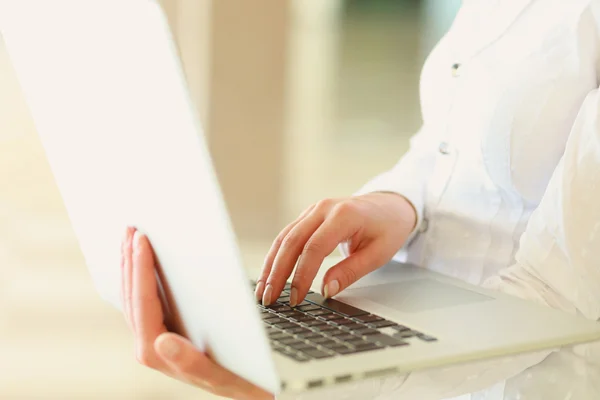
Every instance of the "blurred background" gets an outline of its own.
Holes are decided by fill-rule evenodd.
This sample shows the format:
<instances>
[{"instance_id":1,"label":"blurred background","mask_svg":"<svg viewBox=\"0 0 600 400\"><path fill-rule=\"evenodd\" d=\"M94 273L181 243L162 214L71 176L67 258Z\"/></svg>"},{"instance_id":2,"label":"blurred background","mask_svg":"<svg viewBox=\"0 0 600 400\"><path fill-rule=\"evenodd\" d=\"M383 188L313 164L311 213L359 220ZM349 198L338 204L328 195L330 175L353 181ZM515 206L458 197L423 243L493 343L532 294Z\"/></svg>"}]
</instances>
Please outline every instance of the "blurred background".
<instances>
[{"instance_id":1,"label":"blurred background","mask_svg":"<svg viewBox=\"0 0 600 400\"><path fill-rule=\"evenodd\" d=\"M257 0L240 2L228 0L163 0L163 4L179 47L189 85L200 116L248 269L256 273L273 238L284 225L312 203L324 197L349 195L373 176L391 167L406 150L408 138L420 127L418 89L419 73L426 55L451 24L461 0ZM122 317L96 295L11 66L0 41L0 399L208 399L212 397L139 366L135 362L131 338Z\"/></svg>"}]
</instances>

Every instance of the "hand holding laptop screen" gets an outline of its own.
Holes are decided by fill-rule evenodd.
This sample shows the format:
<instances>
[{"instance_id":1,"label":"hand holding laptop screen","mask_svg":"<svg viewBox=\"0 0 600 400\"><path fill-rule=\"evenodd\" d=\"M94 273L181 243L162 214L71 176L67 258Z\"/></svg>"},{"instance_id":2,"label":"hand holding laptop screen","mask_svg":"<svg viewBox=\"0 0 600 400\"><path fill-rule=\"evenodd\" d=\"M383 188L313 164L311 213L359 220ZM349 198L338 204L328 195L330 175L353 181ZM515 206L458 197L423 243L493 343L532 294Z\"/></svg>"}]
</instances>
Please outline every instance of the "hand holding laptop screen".
<instances>
[{"instance_id":1,"label":"hand holding laptop screen","mask_svg":"<svg viewBox=\"0 0 600 400\"><path fill-rule=\"evenodd\" d=\"M140 363L148 367L222 397L253 400L272 399L273 395L237 376L218 364L206 354L199 350L187 339L179 335L168 332L165 325L155 272L155 261L152 249L147 237L132 228L128 228L122 244L122 257L121 261L123 310L129 326L134 336L136 357Z\"/></svg>"}]
</instances>

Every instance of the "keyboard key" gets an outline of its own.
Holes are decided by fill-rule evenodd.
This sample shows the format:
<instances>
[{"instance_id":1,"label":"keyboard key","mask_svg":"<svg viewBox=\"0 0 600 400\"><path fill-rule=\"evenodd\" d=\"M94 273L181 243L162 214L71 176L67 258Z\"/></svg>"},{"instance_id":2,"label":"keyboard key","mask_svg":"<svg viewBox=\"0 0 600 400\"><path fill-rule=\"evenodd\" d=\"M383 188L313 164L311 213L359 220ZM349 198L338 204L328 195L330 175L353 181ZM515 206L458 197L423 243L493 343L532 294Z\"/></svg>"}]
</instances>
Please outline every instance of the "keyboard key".
<instances>
[{"instance_id":1,"label":"keyboard key","mask_svg":"<svg viewBox=\"0 0 600 400\"><path fill-rule=\"evenodd\" d=\"M418 334L417 337L422 340L428 342L433 342L437 341L437 338L428 335L422 334Z\"/></svg>"},{"instance_id":2,"label":"keyboard key","mask_svg":"<svg viewBox=\"0 0 600 400\"><path fill-rule=\"evenodd\" d=\"M352 340L357 338L357 336L350 334L346 333L348 334L336 336L336 339L342 341L346 342L347 341Z\"/></svg>"},{"instance_id":3,"label":"keyboard key","mask_svg":"<svg viewBox=\"0 0 600 400\"><path fill-rule=\"evenodd\" d=\"M350 349L349 347L345 346L342 344L335 342L333 342L333 343L325 345L326 344L320 344L321 346L326 348L337 353L339 350Z\"/></svg>"},{"instance_id":4,"label":"keyboard key","mask_svg":"<svg viewBox=\"0 0 600 400\"><path fill-rule=\"evenodd\" d=\"M409 330L407 331L398 332L392 336L401 339L405 339L409 338L414 337L420 334L419 332Z\"/></svg>"},{"instance_id":5,"label":"keyboard key","mask_svg":"<svg viewBox=\"0 0 600 400\"><path fill-rule=\"evenodd\" d=\"M362 315L369 314L365 311L341 302L334 299L326 299L319 294L315 293L311 293L306 296L306 300L310 302L321 306L325 308L345 316L350 317L354 317Z\"/></svg>"},{"instance_id":6,"label":"keyboard key","mask_svg":"<svg viewBox=\"0 0 600 400\"><path fill-rule=\"evenodd\" d=\"M408 345L408 343L399 339L383 334L376 335L371 335L366 337L366 341L374 343L378 343L384 346L394 347Z\"/></svg>"},{"instance_id":7,"label":"keyboard key","mask_svg":"<svg viewBox=\"0 0 600 400\"><path fill-rule=\"evenodd\" d=\"M336 340L329 339L329 340L319 343L318 345L322 347L328 349L332 349L330 348L338 346L341 344L335 341Z\"/></svg>"},{"instance_id":8,"label":"keyboard key","mask_svg":"<svg viewBox=\"0 0 600 400\"><path fill-rule=\"evenodd\" d=\"M281 346L278 347L274 346L273 349L274 350L277 352L287 356L289 356L289 354L285 347L281 347Z\"/></svg>"},{"instance_id":9,"label":"keyboard key","mask_svg":"<svg viewBox=\"0 0 600 400\"><path fill-rule=\"evenodd\" d=\"M280 329L284 330L298 326L297 324L290 322L287 321L274 325Z\"/></svg>"},{"instance_id":10,"label":"keyboard key","mask_svg":"<svg viewBox=\"0 0 600 400\"><path fill-rule=\"evenodd\" d=\"M290 357L299 362L306 362L310 360L310 358L301 353L297 353L299 354L291 355L290 356Z\"/></svg>"},{"instance_id":11,"label":"keyboard key","mask_svg":"<svg viewBox=\"0 0 600 400\"><path fill-rule=\"evenodd\" d=\"M347 343L348 343L354 346L360 345L362 344L368 343L370 343L366 341L361 337L355 337L344 342Z\"/></svg>"},{"instance_id":12,"label":"keyboard key","mask_svg":"<svg viewBox=\"0 0 600 400\"><path fill-rule=\"evenodd\" d=\"M298 345L296 344L304 343L304 342L300 340L293 337L289 337L291 338L287 338L279 340L279 343L283 344L287 346L293 347L294 344Z\"/></svg>"},{"instance_id":13,"label":"keyboard key","mask_svg":"<svg viewBox=\"0 0 600 400\"><path fill-rule=\"evenodd\" d=\"M314 327L319 326L326 325L328 324L324 321L319 320L315 319L310 319L312 320L302 321L302 325L303 324L310 327Z\"/></svg>"},{"instance_id":14,"label":"keyboard key","mask_svg":"<svg viewBox=\"0 0 600 400\"><path fill-rule=\"evenodd\" d=\"M288 317L289 316L296 314L297 311L293 310L288 310L284 311L279 311L278 314Z\"/></svg>"},{"instance_id":15,"label":"keyboard key","mask_svg":"<svg viewBox=\"0 0 600 400\"><path fill-rule=\"evenodd\" d=\"M298 320L300 320L305 319L303 320L309 319L313 319L313 317L307 315L301 312L296 310L291 310L293 311L286 311L286 316L287 314L288 318L292 318Z\"/></svg>"},{"instance_id":16,"label":"keyboard key","mask_svg":"<svg viewBox=\"0 0 600 400\"><path fill-rule=\"evenodd\" d=\"M266 324L274 325L287 322L288 321L284 319L279 317L275 317L277 318L274 318L263 320Z\"/></svg>"},{"instance_id":17,"label":"keyboard key","mask_svg":"<svg viewBox=\"0 0 600 400\"><path fill-rule=\"evenodd\" d=\"M351 324L349 324L341 326L340 328L347 331L361 330L362 329L369 328L366 326L361 324L355 323Z\"/></svg>"},{"instance_id":18,"label":"keyboard key","mask_svg":"<svg viewBox=\"0 0 600 400\"><path fill-rule=\"evenodd\" d=\"M335 326L326 324L325 325L321 325L315 326L313 328L318 331L324 332L336 330L339 330L339 328Z\"/></svg>"},{"instance_id":19,"label":"keyboard key","mask_svg":"<svg viewBox=\"0 0 600 400\"><path fill-rule=\"evenodd\" d=\"M397 324L391 321L383 320L380 321L372 322L367 325L374 328L380 328L389 327L397 325Z\"/></svg>"},{"instance_id":20,"label":"keyboard key","mask_svg":"<svg viewBox=\"0 0 600 400\"><path fill-rule=\"evenodd\" d=\"M411 329L405 326L401 325L394 325L396 326L392 326L391 328L400 332L406 331L410 331Z\"/></svg>"},{"instance_id":21,"label":"keyboard key","mask_svg":"<svg viewBox=\"0 0 600 400\"><path fill-rule=\"evenodd\" d=\"M344 335L347 335L347 332L339 329L334 330L326 331L325 334L329 336L336 337Z\"/></svg>"},{"instance_id":22,"label":"keyboard key","mask_svg":"<svg viewBox=\"0 0 600 400\"><path fill-rule=\"evenodd\" d=\"M356 322L350 319L345 319L347 318L343 319L331 321L332 324L339 325L344 325L355 324Z\"/></svg>"},{"instance_id":23,"label":"keyboard key","mask_svg":"<svg viewBox=\"0 0 600 400\"><path fill-rule=\"evenodd\" d=\"M310 331L310 332L301 333L297 334L298 337L306 339L309 339L317 337L322 337L322 334L321 334L317 332Z\"/></svg>"},{"instance_id":24,"label":"keyboard key","mask_svg":"<svg viewBox=\"0 0 600 400\"><path fill-rule=\"evenodd\" d=\"M344 319L344 317L338 314L331 313L329 314L323 314L319 316L320 319L328 321L332 321L342 319Z\"/></svg>"},{"instance_id":25,"label":"keyboard key","mask_svg":"<svg viewBox=\"0 0 600 400\"><path fill-rule=\"evenodd\" d=\"M315 318L311 316L300 313L299 313L289 317L289 318L299 322L311 321L315 321Z\"/></svg>"},{"instance_id":26,"label":"keyboard key","mask_svg":"<svg viewBox=\"0 0 600 400\"><path fill-rule=\"evenodd\" d=\"M304 312L321 309L322 308L318 306L310 303L307 305L300 305L295 308L297 308L302 311Z\"/></svg>"},{"instance_id":27,"label":"keyboard key","mask_svg":"<svg viewBox=\"0 0 600 400\"><path fill-rule=\"evenodd\" d=\"M307 343L303 341L300 341L300 343L296 343L292 345L287 345L290 347L294 349L295 350L300 351L308 349L313 349L314 347L314 345Z\"/></svg>"},{"instance_id":28,"label":"keyboard key","mask_svg":"<svg viewBox=\"0 0 600 400\"><path fill-rule=\"evenodd\" d=\"M380 332L378 330L370 328L366 328L362 329L354 330L352 332L355 334L362 336L375 335L380 334Z\"/></svg>"},{"instance_id":29,"label":"keyboard key","mask_svg":"<svg viewBox=\"0 0 600 400\"><path fill-rule=\"evenodd\" d=\"M277 312L291 310L291 307L288 306L283 304L276 303L266 307L269 309L273 310Z\"/></svg>"},{"instance_id":30,"label":"keyboard key","mask_svg":"<svg viewBox=\"0 0 600 400\"><path fill-rule=\"evenodd\" d=\"M283 332L280 332L270 335L269 336L270 339L278 341L287 338L288 338L292 337L288 334Z\"/></svg>"},{"instance_id":31,"label":"keyboard key","mask_svg":"<svg viewBox=\"0 0 600 400\"><path fill-rule=\"evenodd\" d=\"M352 348L345 346L339 346L332 349L332 350L341 355L351 354L357 352L357 351Z\"/></svg>"},{"instance_id":32,"label":"keyboard key","mask_svg":"<svg viewBox=\"0 0 600 400\"><path fill-rule=\"evenodd\" d=\"M319 309L315 310L311 310L306 312L307 314L315 316L326 315L330 313L330 311L328 310L322 309Z\"/></svg>"},{"instance_id":33,"label":"keyboard key","mask_svg":"<svg viewBox=\"0 0 600 400\"><path fill-rule=\"evenodd\" d=\"M358 316L354 318L357 320L363 323L369 323L383 320L384 319L380 317L375 315L361 315L363 316Z\"/></svg>"},{"instance_id":34,"label":"keyboard key","mask_svg":"<svg viewBox=\"0 0 600 400\"><path fill-rule=\"evenodd\" d=\"M285 330L287 332L291 334L299 334L304 332L309 331L309 329L304 327L298 326L290 328L289 328Z\"/></svg>"},{"instance_id":35,"label":"keyboard key","mask_svg":"<svg viewBox=\"0 0 600 400\"><path fill-rule=\"evenodd\" d=\"M334 342L335 344L335 341L329 338L322 336L314 338L308 340L310 341L310 342L318 344L330 342Z\"/></svg>"},{"instance_id":36,"label":"keyboard key","mask_svg":"<svg viewBox=\"0 0 600 400\"><path fill-rule=\"evenodd\" d=\"M383 346L373 343L363 343L365 344L361 344L354 346L356 352L360 351L360 352L364 351L368 351L380 349L384 348Z\"/></svg>"},{"instance_id":37,"label":"keyboard key","mask_svg":"<svg viewBox=\"0 0 600 400\"><path fill-rule=\"evenodd\" d=\"M303 301L303 302L297 305L296 307L309 306L311 306L311 303L307 302L308 301Z\"/></svg>"},{"instance_id":38,"label":"keyboard key","mask_svg":"<svg viewBox=\"0 0 600 400\"><path fill-rule=\"evenodd\" d=\"M302 353L312 358L316 359L320 359L332 357L333 355L318 349L305 349L307 350L302 350Z\"/></svg>"},{"instance_id":39,"label":"keyboard key","mask_svg":"<svg viewBox=\"0 0 600 400\"><path fill-rule=\"evenodd\" d=\"M263 313L261 314L261 318L262 320L266 320L271 319L278 318L277 315L270 313L266 312L268 313Z\"/></svg>"}]
</instances>

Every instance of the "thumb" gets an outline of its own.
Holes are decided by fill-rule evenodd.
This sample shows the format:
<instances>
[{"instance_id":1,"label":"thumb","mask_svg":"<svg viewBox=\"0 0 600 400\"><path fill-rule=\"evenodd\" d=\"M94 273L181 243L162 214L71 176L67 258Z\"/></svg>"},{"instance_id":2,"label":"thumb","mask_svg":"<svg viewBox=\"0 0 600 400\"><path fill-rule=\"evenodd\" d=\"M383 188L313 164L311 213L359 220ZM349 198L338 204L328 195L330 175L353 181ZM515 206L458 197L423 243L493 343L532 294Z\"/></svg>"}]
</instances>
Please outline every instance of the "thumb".
<instances>
[{"instance_id":1,"label":"thumb","mask_svg":"<svg viewBox=\"0 0 600 400\"><path fill-rule=\"evenodd\" d=\"M366 275L384 265L386 261L381 259L379 246L373 244L355 252L328 270L323 279L322 293L324 297L329 298L336 295Z\"/></svg>"},{"instance_id":2,"label":"thumb","mask_svg":"<svg viewBox=\"0 0 600 400\"><path fill-rule=\"evenodd\" d=\"M183 375L190 380L196 383L202 383L201 386L212 387L215 373L211 360L186 339L173 333L162 333L156 340L155 345L156 353L174 370L178 373Z\"/></svg>"}]
</instances>

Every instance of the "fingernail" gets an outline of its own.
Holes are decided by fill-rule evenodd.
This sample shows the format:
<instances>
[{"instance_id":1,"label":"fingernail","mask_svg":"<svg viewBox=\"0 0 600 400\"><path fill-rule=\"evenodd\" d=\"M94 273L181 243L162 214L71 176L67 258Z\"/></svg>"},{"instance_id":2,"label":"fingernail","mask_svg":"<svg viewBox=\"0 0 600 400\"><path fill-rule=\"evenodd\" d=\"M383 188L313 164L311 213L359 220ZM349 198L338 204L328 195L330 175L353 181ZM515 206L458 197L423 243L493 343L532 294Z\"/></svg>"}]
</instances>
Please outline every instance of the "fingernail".
<instances>
[{"instance_id":1,"label":"fingernail","mask_svg":"<svg viewBox=\"0 0 600 400\"><path fill-rule=\"evenodd\" d=\"M324 287L324 296L325 298L329 298L334 296L339 292L339 288L340 288L338 280L334 280L330 282Z\"/></svg>"},{"instance_id":2,"label":"fingernail","mask_svg":"<svg viewBox=\"0 0 600 400\"><path fill-rule=\"evenodd\" d=\"M169 337L160 337L158 345L158 352L165 358L169 360L175 360L178 356L180 352L180 345L176 339Z\"/></svg>"},{"instance_id":3,"label":"fingernail","mask_svg":"<svg viewBox=\"0 0 600 400\"><path fill-rule=\"evenodd\" d=\"M297 304L297 290L294 286L291 290L290 297L290 303L289 303L291 307L295 307Z\"/></svg>"},{"instance_id":4,"label":"fingernail","mask_svg":"<svg viewBox=\"0 0 600 400\"><path fill-rule=\"evenodd\" d=\"M255 291L256 300L259 301L262 299L263 294L264 290L264 286L265 286L263 281L259 281L257 285Z\"/></svg>"},{"instance_id":5,"label":"fingernail","mask_svg":"<svg viewBox=\"0 0 600 400\"><path fill-rule=\"evenodd\" d=\"M272 288L271 284L267 284L266 288L263 295L262 302L264 306L268 306L271 304Z\"/></svg>"}]
</instances>

